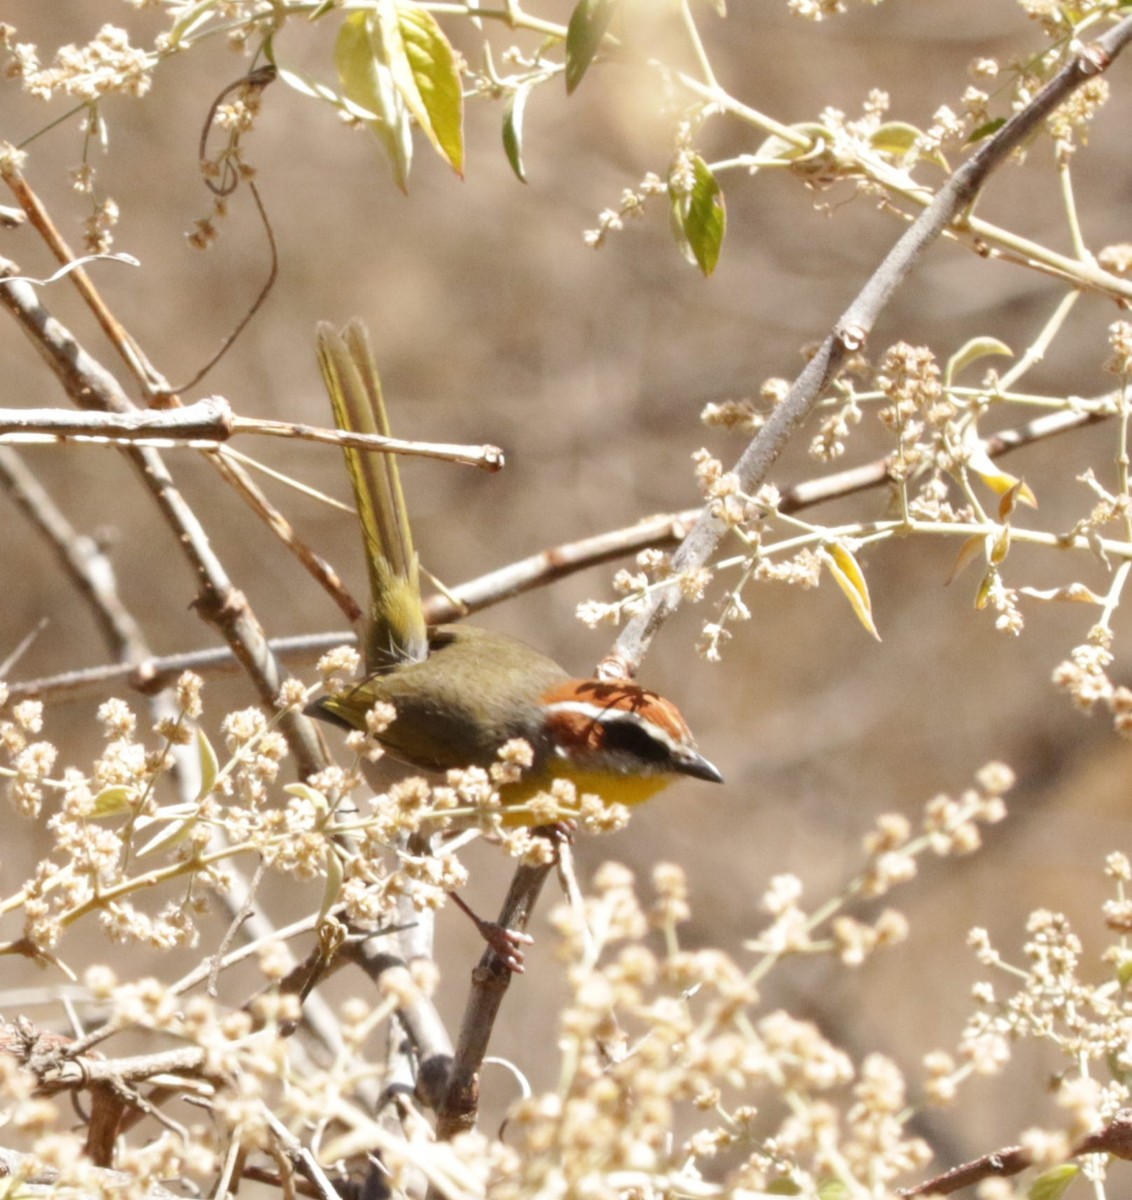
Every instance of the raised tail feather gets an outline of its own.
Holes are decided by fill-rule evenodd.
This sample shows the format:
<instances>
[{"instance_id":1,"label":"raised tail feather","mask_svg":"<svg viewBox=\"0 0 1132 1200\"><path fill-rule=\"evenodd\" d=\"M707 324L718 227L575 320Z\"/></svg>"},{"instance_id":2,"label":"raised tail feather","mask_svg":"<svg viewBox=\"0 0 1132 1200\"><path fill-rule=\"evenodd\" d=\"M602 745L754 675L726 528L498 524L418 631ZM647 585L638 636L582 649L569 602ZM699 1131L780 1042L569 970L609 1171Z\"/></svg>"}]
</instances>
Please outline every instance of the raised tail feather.
<instances>
[{"instance_id":1,"label":"raised tail feather","mask_svg":"<svg viewBox=\"0 0 1132 1200\"><path fill-rule=\"evenodd\" d=\"M363 531L370 586L369 618L364 641L367 671L375 672L400 662L424 660L428 652L428 634L420 596L418 559L414 549L395 455L346 446L344 454ZM316 333L319 363L339 428L355 433L390 435L378 374L365 326L355 318L340 333L327 323L319 323Z\"/></svg>"}]
</instances>

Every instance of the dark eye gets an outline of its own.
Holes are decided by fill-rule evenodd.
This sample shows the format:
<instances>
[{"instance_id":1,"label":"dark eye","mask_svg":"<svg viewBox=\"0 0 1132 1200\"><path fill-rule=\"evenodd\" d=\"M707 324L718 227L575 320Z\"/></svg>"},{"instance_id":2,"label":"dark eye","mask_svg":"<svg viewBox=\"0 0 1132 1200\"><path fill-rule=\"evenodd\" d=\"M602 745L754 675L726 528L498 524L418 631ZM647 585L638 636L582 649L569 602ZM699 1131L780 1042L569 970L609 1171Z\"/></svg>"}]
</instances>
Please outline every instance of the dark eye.
<instances>
[{"instance_id":1,"label":"dark eye","mask_svg":"<svg viewBox=\"0 0 1132 1200\"><path fill-rule=\"evenodd\" d=\"M663 742L652 736L633 718L622 718L604 721L603 725L605 733L604 745L607 750L623 752L631 755L645 762L664 764L671 761L671 752Z\"/></svg>"}]
</instances>

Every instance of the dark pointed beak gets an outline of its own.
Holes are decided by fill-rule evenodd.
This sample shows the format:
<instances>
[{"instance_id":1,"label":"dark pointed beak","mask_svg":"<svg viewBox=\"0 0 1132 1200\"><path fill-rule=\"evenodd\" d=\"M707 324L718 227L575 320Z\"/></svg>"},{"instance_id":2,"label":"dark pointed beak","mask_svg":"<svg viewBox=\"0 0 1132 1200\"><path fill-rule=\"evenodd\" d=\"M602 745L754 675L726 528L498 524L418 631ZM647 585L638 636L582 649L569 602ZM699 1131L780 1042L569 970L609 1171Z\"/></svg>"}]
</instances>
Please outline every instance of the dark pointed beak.
<instances>
[{"instance_id":1,"label":"dark pointed beak","mask_svg":"<svg viewBox=\"0 0 1132 1200\"><path fill-rule=\"evenodd\" d=\"M697 752L689 749L676 766L677 772L706 781L720 783L724 781L722 774L713 764Z\"/></svg>"}]
</instances>

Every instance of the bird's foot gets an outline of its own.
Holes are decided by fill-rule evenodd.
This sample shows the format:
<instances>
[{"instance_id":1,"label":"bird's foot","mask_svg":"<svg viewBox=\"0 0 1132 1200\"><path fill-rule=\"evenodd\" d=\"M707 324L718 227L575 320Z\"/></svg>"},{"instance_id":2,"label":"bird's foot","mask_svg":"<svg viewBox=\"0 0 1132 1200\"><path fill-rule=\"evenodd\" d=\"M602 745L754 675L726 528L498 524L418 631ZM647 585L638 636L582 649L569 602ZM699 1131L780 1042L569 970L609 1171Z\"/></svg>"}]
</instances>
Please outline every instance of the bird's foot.
<instances>
[{"instance_id":1,"label":"bird's foot","mask_svg":"<svg viewBox=\"0 0 1132 1200\"><path fill-rule=\"evenodd\" d=\"M497 922L485 920L477 915L462 899L458 894L453 892L448 894L458 907L472 920L483 939L510 972L518 974L524 972L524 958L525 948L535 943L533 937L517 930L508 929Z\"/></svg>"}]
</instances>

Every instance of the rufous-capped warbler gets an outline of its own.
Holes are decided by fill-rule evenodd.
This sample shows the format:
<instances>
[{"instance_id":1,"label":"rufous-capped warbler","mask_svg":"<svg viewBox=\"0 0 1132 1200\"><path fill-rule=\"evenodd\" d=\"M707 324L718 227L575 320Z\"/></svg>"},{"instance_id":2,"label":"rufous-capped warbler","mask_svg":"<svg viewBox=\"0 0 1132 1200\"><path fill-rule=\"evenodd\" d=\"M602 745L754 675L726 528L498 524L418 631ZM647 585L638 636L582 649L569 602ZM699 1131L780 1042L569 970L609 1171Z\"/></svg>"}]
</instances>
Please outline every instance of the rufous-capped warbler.
<instances>
[{"instance_id":1,"label":"rufous-capped warbler","mask_svg":"<svg viewBox=\"0 0 1132 1200\"><path fill-rule=\"evenodd\" d=\"M629 680L614 682L572 678L552 659L509 635L467 625L426 626L419 585L419 573L394 454L344 449L363 532L372 596L362 637L367 675L358 685L315 702L308 712L350 729L366 729L366 712L379 700L393 705L397 716L378 739L392 756L416 768L432 771L493 764L502 745L510 739L526 739L534 760L519 782L505 785L500 796L504 806L521 804L559 778L571 779L580 793L595 792L608 803L636 804L649 798L680 774L720 783L722 774L698 752L687 724L673 703ZM318 358L340 429L390 436L378 375L364 325L355 319L340 334L324 322L317 329ZM515 813L507 823L531 823L531 818Z\"/></svg>"}]
</instances>

